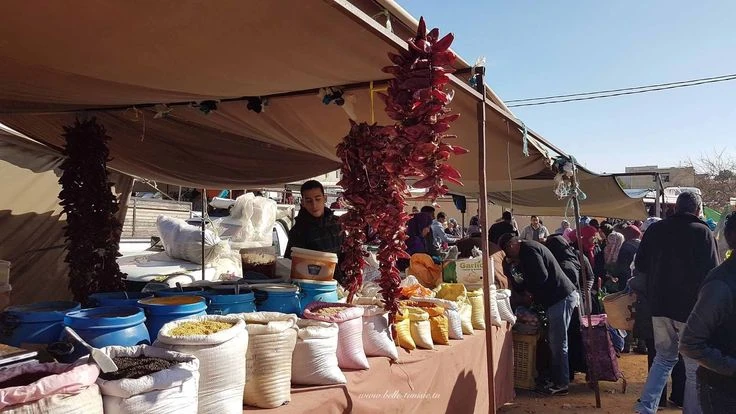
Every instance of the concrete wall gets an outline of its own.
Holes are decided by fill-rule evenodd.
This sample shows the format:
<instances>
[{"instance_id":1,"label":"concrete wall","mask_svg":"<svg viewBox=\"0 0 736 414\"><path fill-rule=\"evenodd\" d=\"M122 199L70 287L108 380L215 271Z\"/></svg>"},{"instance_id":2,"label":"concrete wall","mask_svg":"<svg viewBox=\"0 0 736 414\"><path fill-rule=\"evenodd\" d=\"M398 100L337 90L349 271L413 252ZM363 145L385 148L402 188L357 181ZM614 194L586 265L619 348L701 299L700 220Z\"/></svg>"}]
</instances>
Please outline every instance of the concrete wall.
<instances>
[{"instance_id":1,"label":"concrete wall","mask_svg":"<svg viewBox=\"0 0 736 414\"><path fill-rule=\"evenodd\" d=\"M691 167L681 167L659 168L655 166L626 167L625 171L628 173L641 172L657 172L661 174L664 187L695 187L695 170ZM656 188L656 183L653 176L625 176L619 178L624 188L633 188L637 189L652 188Z\"/></svg>"}]
</instances>

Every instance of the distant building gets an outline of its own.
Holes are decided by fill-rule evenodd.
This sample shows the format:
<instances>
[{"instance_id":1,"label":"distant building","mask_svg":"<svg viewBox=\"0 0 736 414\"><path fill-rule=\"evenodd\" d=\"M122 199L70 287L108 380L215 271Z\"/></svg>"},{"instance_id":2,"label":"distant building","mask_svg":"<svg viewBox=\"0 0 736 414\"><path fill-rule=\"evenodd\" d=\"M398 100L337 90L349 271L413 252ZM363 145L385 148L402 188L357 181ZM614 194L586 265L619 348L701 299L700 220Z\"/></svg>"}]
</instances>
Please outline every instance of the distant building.
<instances>
[{"instance_id":1,"label":"distant building","mask_svg":"<svg viewBox=\"0 0 736 414\"><path fill-rule=\"evenodd\" d=\"M655 165L651 166L637 166L624 168L626 173L640 173L644 172L659 173L664 187L695 187L695 181L696 175L693 167L676 167L662 168ZM654 176L620 176L619 181L624 188L634 189L656 188L656 180Z\"/></svg>"}]
</instances>

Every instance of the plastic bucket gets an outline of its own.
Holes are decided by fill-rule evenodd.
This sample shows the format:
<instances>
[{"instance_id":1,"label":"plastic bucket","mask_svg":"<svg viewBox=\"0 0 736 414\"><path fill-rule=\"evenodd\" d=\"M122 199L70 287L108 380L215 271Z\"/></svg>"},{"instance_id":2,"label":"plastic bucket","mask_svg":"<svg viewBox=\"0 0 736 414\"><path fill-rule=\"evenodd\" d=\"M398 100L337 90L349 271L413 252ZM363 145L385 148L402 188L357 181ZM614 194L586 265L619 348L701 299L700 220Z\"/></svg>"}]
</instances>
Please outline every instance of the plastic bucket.
<instances>
[{"instance_id":1,"label":"plastic bucket","mask_svg":"<svg viewBox=\"0 0 736 414\"><path fill-rule=\"evenodd\" d=\"M142 309L135 306L104 306L95 308L85 309L67 313L64 318L64 325L73 329L87 342L94 347L99 348L109 346L131 346L151 343L149 333L145 324L146 318ZM74 343L75 349L74 355L79 357L89 353L80 345ZM66 336L62 332L62 337Z\"/></svg>"},{"instance_id":2,"label":"plastic bucket","mask_svg":"<svg viewBox=\"0 0 736 414\"><path fill-rule=\"evenodd\" d=\"M246 248L240 250L243 275L247 272L253 272L260 273L270 278L273 278L275 274L277 253L274 246L268 246L270 247Z\"/></svg>"},{"instance_id":3,"label":"plastic bucket","mask_svg":"<svg viewBox=\"0 0 736 414\"><path fill-rule=\"evenodd\" d=\"M90 294L91 303L92 301L97 306L138 306L138 300L153 297L153 293L147 292L148 293L136 292L105 292L101 293Z\"/></svg>"},{"instance_id":4,"label":"plastic bucket","mask_svg":"<svg viewBox=\"0 0 736 414\"><path fill-rule=\"evenodd\" d=\"M313 302L329 302L333 303L338 301L337 288L337 281L319 281L299 280L294 282L300 289L299 297L300 301L300 317L306 306Z\"/></svg>"},{"instance_id":5,"label":"plastic bucket","mask_svg":"<svg viewBox=\"0 0 736 414\"><path fill-rule=\"evenodd\" d=\"M272 284L270 285L258 285L253 287L256 303L256 307L258 311L264 311L299 314L300 310L299 287L288 284Z\"/></svg>"},{"instance_id":6,"label":"plastic bucket","mask_svg":"<svg viewBox=\"0 0 736 414\"><path fill-rule=\"evenodd\" d=\"M292 247L291 252L292 259L291 276L292 279L299 279L323 281L333 280L334 274L338 259L336 254Z\"/></svg>"},{"instance_id":7,"label":"plastic bucket","mask_svg":"<svg viewBox=\"0 0 736 414\"><path fill-rule=\"evenodd\" d=\"M233 292L216 292L207 296L207 314L218 315L225 315L233 313L240 313L255 312L256 310L255 299L254 293L250 292L246 293L236 294Z\"/></svg>"},{"instance_id":8,"label":"plastic bucket","mask_svg":"<svg viewBox=\"0 0 736 414\"><path fill-rule=\"evenodd\" d=\"M139 306L143 308L146 318L146 324L152 343L156 339L159 331L163 325L171 321L189 317L205 315L207 307L204 296L172 296L170 297L158 297L143 299L138 302Z\"/></svg>"},{"instance_id":9,"label":"plastic bucket","mask_svg":"<svg viewBox=\"0 0 736 414\"><path fill-rule=\"evenodd\" d=\"M158 290L154 292L154 296L159 297L186 296L206 296L205 288L202 286L185 286L180 289L178 288L170 288Z\"/></svg>"},{"instance_id":10,"label":"plastic bucket","mask_svg":"<svg viewBox=\"0 0 736 414\"><path fill-rule=\"evenodd\" d=\"M78 302L68 301L53 301L49 302L39 302L31 304L10 307L0 315L0 342L13 346L19 347L24 344L48 344L58 341L64 326L64 316L67 312L79 310L81 306Z\"/></svg>"}]
</instances>

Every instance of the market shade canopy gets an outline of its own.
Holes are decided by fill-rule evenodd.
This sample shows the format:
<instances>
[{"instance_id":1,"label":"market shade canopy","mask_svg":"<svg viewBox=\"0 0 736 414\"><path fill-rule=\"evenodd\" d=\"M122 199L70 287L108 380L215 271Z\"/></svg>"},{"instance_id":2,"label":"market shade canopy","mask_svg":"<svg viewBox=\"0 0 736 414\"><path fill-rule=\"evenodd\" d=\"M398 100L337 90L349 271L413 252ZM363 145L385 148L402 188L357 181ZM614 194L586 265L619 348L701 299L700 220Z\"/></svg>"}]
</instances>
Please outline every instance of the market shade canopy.
<instances>
[{"instance_id":1,"label":"market shade canopy","mask_svg":"<svg viewBox=\"0 0 736 414\"><path fill-rule=\"evenodd\" d=\"M367 82L388 78L380 69L389 63L386 52L406 47L406 43L349 3L341 0L259 2L256 8L234 0L225 0L212 7L206 3L170 1L90 2L83 8L69 9L66 5L53 2L41 8L26 3L13 3L13 13L0 16L0 36L14 41L0 44L0 121L54 148L60 148L62 126L71 124L84 108L83 116L97 116L112 136L110 166L124 173L175 184L224 188L284 183L337 169L335 146L349 129L348 116L339 106L323 104L312 88L354 85L347 93L358 121L371 121L371 106L378 122L387 123L380 100L373 105ZM514 180L535 176L547 170L547 154L535 139L529 136L529 156L522 155L522 135L515 120L489 90L487 97L487 172L490 181ZM459 136L456 143L472 151L450 161L463 174L464 187L451 190L478 195L476 103L481 97L461 79L453 77L452 87L457 91L451 108L462 115L449 131ZM193 107L175 106L167 115L156 117L156 110L138 105L246 97L271 96L263 113L249 112L244 101L222 102L208 115Z\"/></svg>"}]
</instances>

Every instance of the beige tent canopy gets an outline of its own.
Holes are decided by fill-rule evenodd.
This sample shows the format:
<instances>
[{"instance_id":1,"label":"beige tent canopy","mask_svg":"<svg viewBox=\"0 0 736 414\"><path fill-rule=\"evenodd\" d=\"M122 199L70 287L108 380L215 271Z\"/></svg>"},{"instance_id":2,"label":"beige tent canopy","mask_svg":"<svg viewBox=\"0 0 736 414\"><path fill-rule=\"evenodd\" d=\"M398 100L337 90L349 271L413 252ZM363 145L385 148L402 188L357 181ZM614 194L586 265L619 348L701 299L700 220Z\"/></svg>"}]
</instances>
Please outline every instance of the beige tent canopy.
<instances>
[{"instance_id":1,"label":"beige tent canopy","mask_svg":"<svg viewBox=\"0 0 736 414\"><path fill-rule=\"evenodd\" d=\"M129 174L175 184L215 187L251 186L257 184L277 184L333 170L338 166L334 148L348 130L348 114L336 105L325 106L315 92L318 87L345 86L358 121L370 121L372 108L378 122L387 122L379 99L372 102L369 82L388 78L380 69L389 63L386 51L404 48L413 24L405 14L394 17L394 34L368 16L380 10L372 1L308 1L261 2L257 8L244 7L241 1L224 1L215 8L196 2L91 2L71 15L63 4L50 4L42 8L21 4L14 14L0 17L0 36L15 39L0 46L0 121L56 149L61 146L60 130L79 116L97 116L113 138L111 142L112 167ZM549 203L549 197L517 194L524 187L509 181L546 173L548 161L547 144L532 131L529 135L529 156L523 156L520 125L491 90L487 89L487 173L494 191L507 192L513 187L515 200L528 200L529 206L557 208L562 202ZM478 195L476 103L481 97L466 84L467 70L452 79L456 95L451 108L462 114L450 132L459 135L458 144L472 150L470 154L451 160L463 175L464 187L451 190L471 195ZM171 105L166 116L155 118L167 110L146 104L198 102L207 99L258 97L269 97L263 113L249 112L243 100L219 103L217 110L207 114L189 105ZM597 203L607 215L606 205L632 203L619 187L608 185L609 191ZM392 2L381 2L392 11L402 11ZM456 67L468 69L462 59Z\"/></svg>"}]
</instances>

